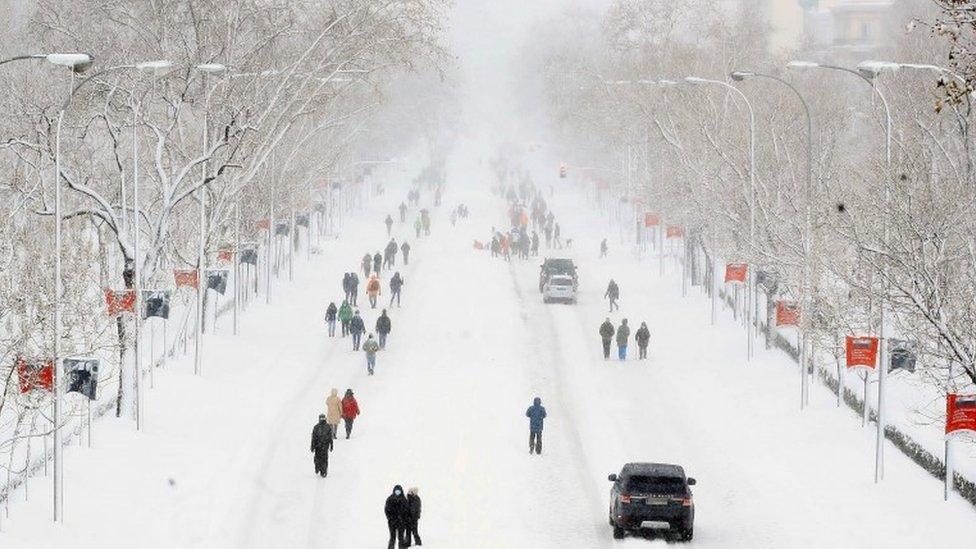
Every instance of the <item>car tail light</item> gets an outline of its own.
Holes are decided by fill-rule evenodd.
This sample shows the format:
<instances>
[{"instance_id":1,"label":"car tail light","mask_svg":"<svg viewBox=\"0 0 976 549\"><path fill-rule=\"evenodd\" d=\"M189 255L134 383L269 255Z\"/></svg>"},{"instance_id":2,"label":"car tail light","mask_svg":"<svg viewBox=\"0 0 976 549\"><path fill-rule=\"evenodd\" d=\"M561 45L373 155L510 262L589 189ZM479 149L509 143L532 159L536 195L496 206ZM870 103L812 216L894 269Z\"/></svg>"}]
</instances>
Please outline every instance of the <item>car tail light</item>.
<instances>
[{"instance_id":1,"label":"car tail light","mask_svg":"<svg viewBox=\"0 0 976 549\"><path fill-rule=\"evenodd\" d=\"M621 499L621 503L625 503L627 504L631 503L631 496L628 494L621 494L620 499Z\"/></svg>"},{"instance_id":2,"label":"car tail light","mask_svg":"<svg viewBox=\"0 0 976 549\"><path fill-rule=\"evenodd\" d=\"M682 501L682 506L689 507L693 505L693 501L692 498L688 497L689 498L684 498Z\"/></svg>"}]
</instances>

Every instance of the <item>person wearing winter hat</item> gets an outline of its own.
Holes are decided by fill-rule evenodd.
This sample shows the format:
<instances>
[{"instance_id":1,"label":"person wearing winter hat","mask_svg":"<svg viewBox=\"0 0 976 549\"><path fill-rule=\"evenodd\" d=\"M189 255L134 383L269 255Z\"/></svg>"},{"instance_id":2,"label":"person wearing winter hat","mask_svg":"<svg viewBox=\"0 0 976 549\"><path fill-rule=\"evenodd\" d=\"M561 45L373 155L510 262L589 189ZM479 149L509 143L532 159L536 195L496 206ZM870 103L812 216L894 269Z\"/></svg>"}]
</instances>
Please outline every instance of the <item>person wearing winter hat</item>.
<instances>
[{"instance_id":1,"label":"person wearing winter hat","mask_svg":"<svg viewBox=\"0 0 976 549\"><path fill-rule=\"evenodd\" d=\"M342 418L345 425L346 439L350 438L354 420L360 413L358 403L351 389L347 389L341 402L342 412Z\"/></svg>"},{"instance_id":2,"label":"person wearing winter hat","mask_svg":"<svg viewBox=\"0 0 976 549\"><path fill-rule=\"evenodd\" d=\"M341 400L339 399L337 389L333 388L326 402L327 411L326 409L327 420L332 430L333 438L337 438L338 427L342 414Z\"/></svg>"},{"instance_id":3,"label":"person wearing winter hat","mask_svg":"<svg viewBox=\"0 0 976 549\"><path fill-rule=\"evenodd\" d=\"M409 547L412 541L418 546L422 546L422 542L418 532L418 526L421 513L421 500L418 494L418 488L412 487L408 490L407 501L408 499L409 521L407 526L406 535L407 546Z\"/></svg>"},{"instance_id":4,"label":"person wearing winter hat","mask_svg":"<svg viewBox=\"0 0 976 549\"><path fill-rule=\"evenodd\" d=\"M311 440L311 451L314 454L313 459L316 474L325 477L327 476L328 462L328 453L333 450L333 434L331 428L328 423L326 414L320 414L318 423L313 428Z\"/></svg>"},{"instance_id":5,"label":"person wearing winter hat","mask_svg":"<svg viewBox=\"0 0 976 549\"><path fill-rule=\"evenodd\" d=\"M373 334L369 334L367 341L363 345L363 350L366 354L368 375L373 376L376 362L376 355L380 348L376 340L374 339Z\"/></svg>"},{"instance_id":6,"label":"person wearing winter hat","mask_svg":"<svg viewBox=\"0 0 976 549\"><path fill-rule=\"evenodd\" d=\"M388 522L389 534L389 538L388 549L393 549L395 542L401 549L409 546L406 536L406 529L409 522L409 504L400 485L396 485L391 494L386 500L384 510Z\"/></svg>"}]
</instances>

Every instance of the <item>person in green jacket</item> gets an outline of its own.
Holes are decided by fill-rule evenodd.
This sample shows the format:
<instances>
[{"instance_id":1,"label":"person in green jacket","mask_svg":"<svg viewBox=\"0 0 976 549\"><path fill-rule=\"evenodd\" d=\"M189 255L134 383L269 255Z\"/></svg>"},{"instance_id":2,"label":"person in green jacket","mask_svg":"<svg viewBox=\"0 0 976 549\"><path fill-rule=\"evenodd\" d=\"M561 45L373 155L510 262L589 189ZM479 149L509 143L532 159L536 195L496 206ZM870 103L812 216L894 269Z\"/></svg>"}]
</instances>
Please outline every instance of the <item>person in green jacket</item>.
<instances>
[{"instance_id":1,"label":"person in green jacket","mask_svg":"<svg viewBox=\"0 0 976 549\"><path fill-rule=\"evenodd\" d=\"M374 372L376 360L376 355L380 348L378 343L374 338L373 334L369 334L367 341L363 345L363 349L366 354L368 375L372 376Z\"/></svg>"},{"instance_id":2,"label":"person in green jacket","mask_svg":"<svg viewBox=\"0 0 976 549\"><path fill-rule=\"evenodd\" d=\"M349 325L353 315L353 310L348 301L344 300L338 312L338 316L341 323L341 335L344 337L349 334Z\"/></svg>"},{"instance_id":3,"label":"person in green jacket","mask_svg":"<svg viewBox=\"0 0 976 549\"><path fill-rule=\"evenodd\" d=\"M616 340L618 348L618 357L621 361L626 360L627 346L630 335L630 330L627 324L627 319L623 319L621 324L618 328L616 334Z\"/></svg>"}]
</instances>

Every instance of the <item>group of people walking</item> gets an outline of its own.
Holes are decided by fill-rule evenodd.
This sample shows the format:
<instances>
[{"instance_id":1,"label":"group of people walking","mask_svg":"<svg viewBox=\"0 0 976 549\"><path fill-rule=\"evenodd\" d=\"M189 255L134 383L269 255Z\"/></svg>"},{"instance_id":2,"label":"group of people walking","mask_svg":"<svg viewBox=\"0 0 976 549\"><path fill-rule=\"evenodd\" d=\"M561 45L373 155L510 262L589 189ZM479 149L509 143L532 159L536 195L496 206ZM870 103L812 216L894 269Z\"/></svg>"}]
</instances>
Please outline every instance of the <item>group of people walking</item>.
<instances>
[{"instance_id":1,"label":"group of people walking","mask_svg":"<svg viewBox=\"0 0 976 549\"><path fill-rule=\"evenodd\" d=\"M609 359L611 351L611 345L614 339L616 340L619 361L626 360L627 356L628 343L630 338L630 329L627 318L622 319L621 324L615 328L608 316L605 321L600 327L599 332L601 339L603 350L604 358ZM635 333L634 338L638 348L639 354L639 359L643 360L647 358L647 349L649 344L650 333L645 321L641 325Z\"/></svg>"}]
</instances>

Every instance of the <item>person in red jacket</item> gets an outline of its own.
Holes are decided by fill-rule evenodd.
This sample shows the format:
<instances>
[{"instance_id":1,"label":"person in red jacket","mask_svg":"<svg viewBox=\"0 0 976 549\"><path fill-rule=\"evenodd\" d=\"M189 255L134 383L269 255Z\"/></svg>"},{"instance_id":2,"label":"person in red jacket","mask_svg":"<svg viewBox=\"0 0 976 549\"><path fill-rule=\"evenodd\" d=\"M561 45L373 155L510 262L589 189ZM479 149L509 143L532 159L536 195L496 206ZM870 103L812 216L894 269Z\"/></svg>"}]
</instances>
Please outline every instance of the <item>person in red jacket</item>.
<instances>
[{"instance_id":1,"label":"person in red jacket","mask_svg":"<svg viewBox=\"0 0 976 549\"><path fill-rule=\"evenodd\" d=\"M360 414L360 409L351 389L347 389L341 402L342 416L344 422L346 434L346 439L350 438L351 432L355 418Z\"/></svg>"}]
</instances>

